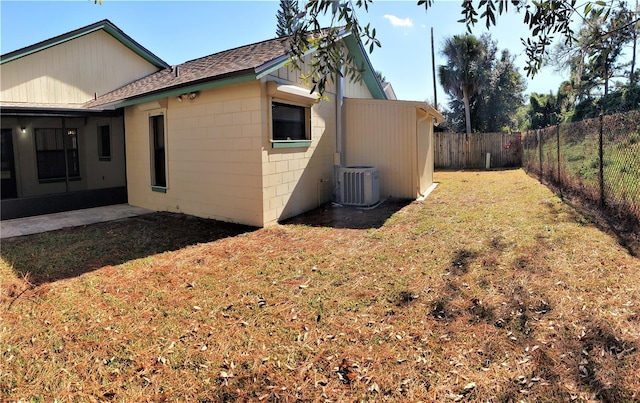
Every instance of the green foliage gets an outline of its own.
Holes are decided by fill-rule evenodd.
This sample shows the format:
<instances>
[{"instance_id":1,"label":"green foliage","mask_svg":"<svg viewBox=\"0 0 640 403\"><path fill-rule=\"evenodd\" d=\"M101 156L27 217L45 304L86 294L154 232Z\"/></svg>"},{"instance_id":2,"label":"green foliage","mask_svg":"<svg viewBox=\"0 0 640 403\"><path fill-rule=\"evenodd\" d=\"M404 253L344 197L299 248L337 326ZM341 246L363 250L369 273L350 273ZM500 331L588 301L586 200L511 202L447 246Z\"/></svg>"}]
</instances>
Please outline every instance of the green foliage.
<instances>
[{"instance_id":1,"label":"green foliage","mask_svg":"<svg viewBox=\"0 0 640 403\"><path fill-rule=\"evenodd\" d=\"M630 111L574 122L570 122L526 133L523 142L525 149L523 156L523 165L570 191L579 192L584 198L604 204L619 217L635 222L640 218L640 157L640 133L638 125L640 110ZM599 137L602 132L602 143ZM559 147L557 141L558 137L560 142Z\"/></svg>"},{"instance_id":2,"label":"green foliage","mask_svg":"<svg viewBox=\"0 0 640 403\"><path fill-rule=\"evenodd\" d=\"M346 30L361 39L370 52L381 44L376 37L376 30L369 25L361 26L355 12L362 9L366 12L374 0L359 0L344 2L332 0L309 0L295 19L288 19L287 28L292 34L290 45L292 66L300 71L302 57L312 48L316 49L310 69L306 76L314 83L314 89L322 94L327 85L335 74L343 74L360 80L361 66L356 66L350 57L341 55L336 44ZM571 27L573 22L584 19L591 14L605 20L617 7L613 1L587 1L581 11L577 5L577 0L544 0L532 2L521 0L483 0L478 3L467 1L461 1L461 10L462 18L458 21L466 25L467 30L470 34L475 24L482 20L487 28L496 25L499 16L515 9L523 16L523 22L528 28L532 37L522 41L527 59L525 69L527 76L533 77L541 68L549 46L555 36L560 36L567 47L574 42L574 33ZM323 37L309 37L308 32L320 32L319 16L331 15L330 29L323 31ZM433 5L435 0L418 0L417 4L427 11ZM598 49L588 51L588 55L597 55ZM609 32L601 32L605 37ZM336 29L340 25L344 30Z\"/></svg>"},{"instance_id":3,"label":"green foliage","mask_svg":"<svg viewBox=\"0 0 640 403\"><path fill-rule=\"evenodd\" d=\"M375 74L377 78L380 83L384 83L388 81L381 71L377 70L376 69Z\"/></svg>"},{"instance_id":4,"label":"green foliage","mask_svg":"<svg viewBox=\"0 0 640 403\"><path fill-rule=\"evenodd\" d=\"M444 46L441 52L447 59L447 65L440 65L438 70L440 82L446 92L454 99L463 103L467 137L471 132L471 112L470 99L480 92L482 87L484 71L482 64L486 50L485 46L482 42L472 35L455 35L446 39Z\"/></svg>"},{"instance_id":5,"label":"green foliage","mask_svg":"<svg viewBox=\"0 0 640 403\"><path fill-rule=\"evenodd\" d=\"M287 29L292 32L289 42L291 66L297 70L302 70L303 57L311 51L315 50L307 72L303 72L303 78L312 84L311 92L317 91L321 96L336 74L347 77L352 80L360 81L364 66L357 65L352 55L348 52L343 51L342 39L345 33L350 33L361 40L370 53L377 47L381 47L376 35L376 30L368 24L363 26L359 23L356 14L356 9L364 8L366 12L373 0L357 0L353 2L341 2L326 0L311 0L306 3L303 11L296 18L287 20ZM324 29L320 26L319 17L327 14L331 15L330 27Z\"/></svg>"},{"instance_id":6,"label":"green foliage","mask_svg":"<svg viewBox=\"0 0 640 403\"><path fill-rule=\"evenodd\" d=\"M280 8L277 12L276 16L277 20L276 35L279 37L285 37L290 35L293 33L291 27L295 24L295 20L300 12L297 0L280 0L279 4Z\"/></svg>"},{"instance_id":7,"label":"green foliage","mask_svg":"<svg viewBox=\"0 0 640 403\"><path fill-rule=\"evenodd\" d=\"M477 4L470 1L461 2L461 13L463 17L458 21L465 24L470 34L476 24L482 19L487 29L497 24L497 17L508 12L510 7L523 15L523 22L529 29L532 37L522 40L527 58L525 69L527 76L535 76L543 65L547 50L555 36L559 34L566 46L570 46L574 40L574 34L571 24L576 20L582 20L588 15L596 15L606 20L615 6L613 1L587 1L582 11L578 9L576 0L546 0L530 2L521 0L498 1L494 0L482 0ZM423 5L427 11L436 0L419 0L417 5ZM478 18L478 11L482 12ZM496 2L498 6L496 11Z\"/></svg>"},{"instance_id":8,"label":"green foliage","mask_svg":"<svg viewBox=\"0 0 640 403\"><path fill-rule=\"evenodd\" d=\"M596 10L588 4L585 8L585 17L576 35L576 39L571 46L557 46L549 60L560 71L569 68L571 78L564 84L564 92L571 101L577 104L575 112L564 111L564 120L578 120L599 115L601 106L607 113L633 109L633 106L624 106L619 93L610 98L612 86L614 91L620 91L624 86L633 87L635 80L635 48L632 52L632 59L630 63L621 63L619 59L628 45L634 45L637 35L635 27L639 21L627 7L625 2L617 2L614 7L605 12L601 9ZM628 84L612 82L615 77L628 77Z\"/></svg>"},{"instance_id":9,"label":"green foliage","mask_svg":"<svg viewBox=\"0 0 640 403\"><path fill-rule=\"evenodd\" d=\"M519 127L517 113L524 100L523 93L526 87L524 79L515 66L513 57L508 50L503 50L498 59L496 42L491 40L490 34L485 34L478 40L483 52L477 63L477 85L478 91L470 95L469 103L470 107L471 132L495 132L504 131L508 132ZM453 99L449 104L450 110L447 114L448 122L455 131L464 130L465 114L463 99L454 93L449 93Z\"/></svg>"},{"instance_id":10,"label":"green foliage","mask_svg":"<svg viewBox=\"0 0 640 403\"><path fill-rule=\"evenodd\" d=\"M522 105L518 107L516 112L515 119L516 127L522 131L530 130L530 123L528 117L528 105Z\"/></svg>"},{"instance_id":11,"label":"green foliage","mask_svg":"<svg viewBox=\"0 0 640 403\"><path fill-rule=\"evenodd\" d=\"M605 114L610 114L640 109L640 84L633 86L625 86L598 99L593 98L589 98L577 104L571 120L577 121L589 118L597 117L601 112Z\"/></svg>"},{"instance_id":12,"label":"green foliage","mask_svg":"<svg viewBox=\"0 0 640 403\"><path fill-rule=\"evenodd\" d=\"M573 120L579 112L575 105L574 98L570 83L565 80L560 86L556 94L542 94L532 93L527 107L528 122L520 126L522 130L533 129L538 129Z\"/></svg>"}]
</instances>

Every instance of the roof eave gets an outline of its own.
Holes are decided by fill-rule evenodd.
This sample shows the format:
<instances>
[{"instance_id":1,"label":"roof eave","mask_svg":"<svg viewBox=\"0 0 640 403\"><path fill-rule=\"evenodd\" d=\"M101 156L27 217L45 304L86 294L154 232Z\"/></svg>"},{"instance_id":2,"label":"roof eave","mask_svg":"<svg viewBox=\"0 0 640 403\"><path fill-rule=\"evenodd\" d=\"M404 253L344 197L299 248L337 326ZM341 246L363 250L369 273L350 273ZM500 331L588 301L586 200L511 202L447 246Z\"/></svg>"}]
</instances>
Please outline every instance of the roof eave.
<instances>
[{"instance_id":1,"label":"roof eave","mask_svg":"<svg viewBox=\"0 0 640 403\"><path fill-rule=\"evenodd\" d=\"M353 56L356 63L364 67L364 69L361 73L362 79L369 90L373 98L378 99L387 99L387 97L380 82L376 76L375 71L367 54L360 40L352 35L345 35L344 40L346 47Z\"/></svg>"},{"instance_id":2,"label":"roof eave","mask_svg":"<svg viewBox=\"0 0 640 403\"><path fill-rule=\"evenodd\" d=\"M241 71L202 80L194 81L176 86L166 88L152 92L148 92L140 95L116 101L100 106L101 107L108 105L117 108L121 108L153 101L167 97L176 96L191 92L202 91L227 85L238 84L250 81L256 80L257 77L254 69L247 69Z\"/></svg>"},{"instance_id":3,"label":"roof eave","mask_svg":"<svg viewBox=\"0 0 640 403\"><path fill-rule=\"evenodd\" d=\"M445 119L443 115L437 110L434 107L427 103L419 103L421 104L417 107L422 110L428 115L435 119L435 124L436 126L443 122Z\"/></svg>"},{"instance_id":4,"label":"roof eave","mask_svg":"<svg viewBox=\"0 0 640 403\"><path fill-rule=\"evenodd\" d=\"M256 77L259 79L287 65L290 61L291 54L288 52L282 55L263 64L255 68L256 73ZM352 32L341 29L338 33L338 39L341 40L349 36L352 36ZM303 53L302 58L316 51L316 47L311 46L307 51Z\"/></svg>"},{"instance_id":5,"label":"roof eave","mask_svg":"<svg viewBox=\"0 0 640 403\"><path fill-rule=\"evenodd\" d=\"M102 116L118 116L120 112L113 109L92 109L84 108L80 109L76 108L52 107L32 107L34 106L24 107L14 106L8 107L0 106L0 116L28 116L51 117L79 117Z\"/></svg>"}]
</instances>

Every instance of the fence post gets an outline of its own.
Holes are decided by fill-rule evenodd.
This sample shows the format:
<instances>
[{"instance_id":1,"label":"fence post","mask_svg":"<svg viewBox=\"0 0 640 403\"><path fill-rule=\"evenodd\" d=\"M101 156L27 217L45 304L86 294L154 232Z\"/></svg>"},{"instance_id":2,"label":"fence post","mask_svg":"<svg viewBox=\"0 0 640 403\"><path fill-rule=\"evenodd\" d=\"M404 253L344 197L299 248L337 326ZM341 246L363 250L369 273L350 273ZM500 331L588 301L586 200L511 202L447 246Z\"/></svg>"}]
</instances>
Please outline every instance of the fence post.
<instances>
[{"instance_id":1,"label":"fence post","mask_svg":"<svg viewBox=\"0 0 640 403\"><path fill-rule=\"evenodd\" d=\"M556 130L557 150L557 181L560 188L561 188L561 179L560 170L561 164L560 166L561 161L560 154L560 124L556 124Z\"/></svg>"},{"instance_id":2,"label":"fence post","mask_svg":"<svg viewBox=\"0 0 640 403\"><path fill-rule=\"evenodd\" d=\"M540 176L543 177L543 148L542 150L543 144L543 129L538 129L538 134L539 142L538 140L539 154L539 162Z\"/></svg>"},{"instance_id":3,"label":"fence post","mask_svg":"<svg viewBox=\"0 0 640 403\"><path fill-rule=\"evenodd\" d=\"M604 177L604 167L603 136L603 113L601 112L599 116L599 176L600 198L600 202L601 206L604 206L606 202L605 200Z\"/></svg>"}]
</instances>

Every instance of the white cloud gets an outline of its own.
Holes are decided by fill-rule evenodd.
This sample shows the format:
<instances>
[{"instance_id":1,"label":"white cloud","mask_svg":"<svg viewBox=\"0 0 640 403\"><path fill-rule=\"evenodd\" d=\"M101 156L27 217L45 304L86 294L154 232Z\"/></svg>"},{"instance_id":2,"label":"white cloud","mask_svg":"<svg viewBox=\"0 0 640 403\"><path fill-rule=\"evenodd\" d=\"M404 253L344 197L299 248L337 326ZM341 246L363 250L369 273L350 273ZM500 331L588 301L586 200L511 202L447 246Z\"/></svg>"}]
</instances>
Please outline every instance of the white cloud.
<instances>
[{"instance_id":1,"label":"white cloud","mask_svg":"<svg viewBox=\"0 0 640 403\"><path fill-rule=\"evenodd\" d=\"M388 14L385 14L384 17L386 19L394 26L399 27L412 27L413 23L411 19L409 18L402 19L396 16Z\"/></svg>"}]
</instances>

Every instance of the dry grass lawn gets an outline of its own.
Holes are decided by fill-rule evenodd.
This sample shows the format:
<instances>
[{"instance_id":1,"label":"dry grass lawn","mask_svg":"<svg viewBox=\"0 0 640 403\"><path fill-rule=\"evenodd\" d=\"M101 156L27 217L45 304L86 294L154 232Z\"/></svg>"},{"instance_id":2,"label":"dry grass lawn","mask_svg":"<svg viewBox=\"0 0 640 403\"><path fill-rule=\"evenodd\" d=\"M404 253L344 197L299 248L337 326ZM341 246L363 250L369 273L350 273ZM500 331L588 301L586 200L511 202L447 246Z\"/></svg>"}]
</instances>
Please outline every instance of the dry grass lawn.
<instances>
[{"instance_id":1,"label":"dry grass lawn","mask_svg":"<svg viewBox=\"0 0 640 403\"><path fill-rule=\"evenodd\" d=\"M598 228L589 216L579 213L521 170L494 172L437 172L438 187L426 201L407 204L390 200L378 210L327 208L275 227L260 230L179 216L161 214L13 239L2 243L0 270L0 401L306 401L489 401L493 402L576 401L628 402L640 400L640 261L619 244L617 237Z\"/></svg>"}]
</instances>

